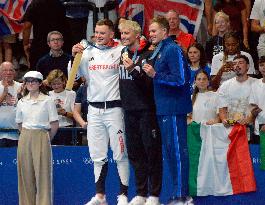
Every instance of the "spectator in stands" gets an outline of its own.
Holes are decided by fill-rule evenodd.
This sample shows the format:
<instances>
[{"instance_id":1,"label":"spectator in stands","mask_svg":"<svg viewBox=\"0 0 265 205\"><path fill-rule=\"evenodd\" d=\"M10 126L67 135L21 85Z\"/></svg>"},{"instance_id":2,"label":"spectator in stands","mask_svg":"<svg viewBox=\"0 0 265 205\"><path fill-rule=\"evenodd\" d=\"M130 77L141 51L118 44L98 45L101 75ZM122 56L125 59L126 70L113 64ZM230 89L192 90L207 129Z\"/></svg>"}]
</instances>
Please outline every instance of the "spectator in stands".
<instances>
[{"instance_id":1,"label":"spectator in stands","mask_svg":"<svg viewBox=\"0 0 265 205\"><path fill-rule=\"evenodd\" d=\"M87 124L87 115L88 109L87 92L87 84L85 84L80 86L76 93L76 97L75 101L73 117L82 128L86 128Z\"/></svg>"},{"instance_id":2,"label":"spectator in stands","mask_svg":"<svg viewBox=\"0 0 265 205\"><path fill-rule=\"evenodd\" d=\"M15 70L13 64L9 62L3 62L0 66L0 75L2 76L2 80L0 82L0 147L8 147L17 146L18 142L18 132L13 129L17 129L17 125L15 121L16 106L18 99L18 94L20 93L21 89L21 83L14 81L15 73L16 75Z\"/></svg>"},{"instance_id":3,"label":"spectator in stands","mask_svg":"<svg viewBox=\"0 0 265 205\"><path fill-rule=\"evenodd\" d=\"M195 76L198 72L202 70L206 71L209 76L211 72L211 71L210 67L207 64L206 58L203 46L202 45L198 43L195 43L190 46L189 46L187 51L189 67L190 72L191 76L190 78L191 94L193 91L193 87Z\"/></svg>"},{"instance_id":4,"label":"spectator in stands","mask_svg":"<svg viewBox=\"0 0 265 205\"><path fill-rule=\"evenodd\" d=\"M92 38L94 35L94 29L96 25L96 22L101 19L108 19L112 21L112 22L116 22L117 16L116 6L117 6L116 2L118 1L114 0L88 0L89 5L90 3L90 8L91 12L89 12L87 28L87 39L91 40L91 36Z\"/></svg>"},{"instance_id":5,"label":"spectator in stands","mask_svg":"<svg viewBox=\"0 0 265 205\"><path fill-rule=\"evenodd\" d=\"M71 38L70 37L71 43L71 45L73 45L80 42L82 39L86 39L87 24L88 20L89 11L87 3L88 3L88 0L60 0L63 4L65 8L66 12L66 18Z\"/></svg>"},{"instance_id":6,"label":"spectator in stands","mask_svg":"<svg viewBox=\"0 0 265 205\"><path fill-rule=\"evenodd\" d=\"M217 93L209 90L210 77L208 73L204 70L201 70L195 74L195 86L192 98L193 109L192 114L191 113L188 117L189 122L194 121L198 123L202 123L203 122L207 124L207 125L211 125L220 122L219 116L217 114Z\"/></svg>"},{"instance_id":7,"label":"spectator in stands","mask_svg":"<svg viewBox=\"0 0 265 205\"><path fill-rule=\"evenodd\" d=\"M252 107L251 109L251 113L253 117L255 120L255 127L256 127L258 131L260 126L262 131L265 131L265 56L262 56L259 60L259 70L262 76L262 78L257 80L252 84L252 88L250 96L249 103ZM257 130L256 134L259 135L259 131L258 132Z\"/></svg>"},{"instance_id":8,"label":"spectator in stands","mask_svg":"<svg viewBox=\"0 0 265 205\"><path fill-rule=\"evenodd\" d=\"M63 36L60 32L56 31L52 31L48 33L47 38L47 43L50 49L50 52L39 59L36 66L36 70L42 73L45 79L47 77L50 72L51 71L55 69L59 69L63 72L65 76L68 76L68 72L67 70L68 64L71 59L71 55L65 53L62 49L64 43Z\"/></svg>"},{"instance_id":9,"label":"spectator in stands","mask_svg":"<svg viewBox=\"0 0 265 205\"><path fill-rule=\"evenodd\" d=\"M253 120L250 114L249 99L251 91L252 84L254 83L256 79L252 78L247 75L249 67L250 67L249 62L249 58L246 56L241 54L234 57L233 63L234 71L237 77L228 80L222 84L218 90L218 101L219 115L222 122L225 126L229 126L232 120L232 123L237 122L241 124L247 125L253 121Z\"/></svg>"},{"instance_id":10,"label":"spectator in stands","mask_svg":"<svg viewBox=\"0 0 265 205\"><path fill-rule=\"evenodd\" d=\"M248 57L249 61L249 65L248 74L255 74L255 70L253 60L250 54L240 50L239 42L240 44L239 35L235 32L229 32L224 35L223 40L224 51L214 56L212 60L211 69L211 74L212 78L211 85L213 89L218 89L218 88L224 81L232 78L236 76L236 72L234 70L233 61L234 57L240 55L244 55Z\"/></svg>"},{"instance_id":11,"label":"spectator in stands","mask_svg":"<svg viewBox=\"0 0 265 205\"><path fill-rule=\"evenodd\" d=\"M87 91L87 84L84 84L80 86L76 93L76 97L74 107L73 116L76 122L84 129L88 128L87 127L87 116L88 110ZM87 145L87 138L86 133L84 136L82 132L80 133L78 133L80 138L82 138L77 140L83 145Z\"/></svg>"},{"instance_id":12,"label":"spectator in stands","mask_svg":"<svg viewBox=\"0 0 265 205\"><path fill-rule=\"evenodd\" d=\"M123 21L128 20L124 17L118 17L115 23L114 24L115 34L114 38L117 39L121 40L119 39L121 39L121 35L119 30L119 26Z\"/></svg>"},{"instance_id":13,"label":"spectator in stands","mask_svg":"<svg viewBox=\"0 0 265 205\"><path fill-rule=\"evenodd\" d=\"M12 44L16 43L16 35L14 34L8 34L10 35L0 36L0 63L2 63L4 61L12 62L13 56ZM4 56L3 54L4 52Z\"/></svg>"},{"instance_id":14,"label":"spectator in stands","mask_svg":"<svg viewBox=\"0 0 265 205\"><path fill-rule=\"evenodd\" d=\"M18 147L17 151L18 181L19 203L21 205L28 205L38 204L53 205L52 165L52 152L50 142L57 130L59 125L58 120L58 116L54 102L46 93L42 84L43 77L42 74L36 71L29 71L24 75L25 83L25 88L23 91L23 98L19 100L17 105L16 118L20 132Z\"/></svg>"},{"instance_id":15,"label":"spectator in stands","mask_svg":"<svg viewBox=\"0 0 265 205\"><path fill-rule=\"evenodd\" d=\"M59 128L68 127L73 127L73 115L74 105L76 94L74 91L71 91L65 90L65 86L67 81L66 77L62 71L58 69L56 69L51 71L47 77L47 81L53 90L49 92L49 94L54 101L56 105L57 111L59 118ZM68 130L59 130L52 140L52 144L55 145L71 145L72 143L72 130L70 129Z\"/></svg>"},{"instance_id":16,"label":"spectator in stands","mask_svg":"<svg viewBox=\"0 0 265 205\"><path fill-rule=\"evenodd\" d=\"M249 48L248 37L248 31L247 10L244 1L239 0L217 0L216 5L215 3L213 15L214 17L216 12L222 11L228 15L230 19L230 26L231 30L237 32L243 41L244 46L248 49ZM213 29L213 35L217 34L216 28L214 26Z\"/></svg>"},{"instance_id":17,"label":"spectator in stands","mask_svg":"<svg viewBox=\"0 0 265 205\"><path fill-rule=\"evenodd\" d=\"M59 0L33 0L26 12L23 18L24 23L23 36L23 41L24 49L25 53L29 56L29 63L31 69L35 69L37 63L39 59L48 52L49 52L49 48L47 44L47 34L51 31L57 30L63 34L65 43L65 50L70 52L69 37L69 32L66 21L65 13L65 9ZM30 33L33 25L33 39L31 44L30 42Z\"/></svg>"},{"instance_id":18,"label":"spectator in stands","mask_svg":"<svg viewBox=\"0 0 265 205\"><path fill-rule=\"evenodd\" d=\"M195 40L191 34L186 33L180 29L180 21L179 14L177 11L173 10L169 10L166 14L166 17L169 23L170 28L169 32L169 36L182 48L185 53L187 52L187 48L192 44L196 41Z\"/></svg>"},{"instance_id":19,"label":"spectator in stands","mask_svg":"<svg viewBox=\"0 0 265 205\"><path fill-rule=\"evenodd\" d=\"M259 42L257 47L258 55L259 57L264 56L265 56L265 17L264 12L265 2L261 0L255 0L254 5L253 5L250 17L251 21L251 29L252 31L260 34L259 38Z\"/></svg>"},{"instance_id":20,"label":"spectator in stands","mask_svg":"<svg viewBox=\"0 0 265 205\"><path fill-rule=\"evenodd\" d=\"M224 34L228 32L230 28L230 23L229 16L223 12L222 11L216 13L214 19L214 23L217 31L217 35L214 36L209 39L206 43L206 50L205 48L206 53L206 57L208 62L211 63L213 56L223 51L223 38Z\"/></svg>"}]
</instances>

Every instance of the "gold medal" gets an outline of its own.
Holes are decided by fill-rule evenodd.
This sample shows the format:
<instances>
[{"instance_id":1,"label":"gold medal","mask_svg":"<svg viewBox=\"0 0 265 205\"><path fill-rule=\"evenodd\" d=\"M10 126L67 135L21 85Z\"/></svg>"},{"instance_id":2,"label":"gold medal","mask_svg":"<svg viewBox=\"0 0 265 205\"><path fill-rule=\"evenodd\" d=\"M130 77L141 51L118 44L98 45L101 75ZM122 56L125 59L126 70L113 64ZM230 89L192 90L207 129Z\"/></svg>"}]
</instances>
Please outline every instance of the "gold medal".
<instances>
[{"instance_id":1,"label":"gold medal","mask_svg":"<svg viewBox=\"0 0 265 205\"><path fill-rule=\"evenodd\" d=\"M122 55L122 60L126 60L125 59L129 58L128 53L129 52L124 52Z\"/></svg>"}]
</instances>

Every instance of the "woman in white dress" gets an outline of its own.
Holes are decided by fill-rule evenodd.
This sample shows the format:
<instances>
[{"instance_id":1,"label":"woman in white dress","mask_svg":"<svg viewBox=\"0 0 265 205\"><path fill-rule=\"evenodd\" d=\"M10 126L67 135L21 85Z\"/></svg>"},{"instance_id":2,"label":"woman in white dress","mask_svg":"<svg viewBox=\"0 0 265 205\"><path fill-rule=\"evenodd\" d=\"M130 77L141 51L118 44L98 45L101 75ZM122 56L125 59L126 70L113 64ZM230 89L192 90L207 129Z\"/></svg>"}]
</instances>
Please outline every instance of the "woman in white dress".
<instances>
[{"instance_id":1,"label":"woman in white dress","mask_svg":"<svg viewBox=\"0 0 265 205\"><path fill-rule=\"evenodd\" d=\"M209 76L206 71L202 70L195 75L195 86L194 91L192 97L193 110L192 114L190 114L188 119L190 122L193 121L200 123L204 122L208 125L210 125L221 122L220 121L220 120L217 113L217 104L216 100L218 95L214 92L208 89L209 85Z\"/></svg>"}]
</instances>

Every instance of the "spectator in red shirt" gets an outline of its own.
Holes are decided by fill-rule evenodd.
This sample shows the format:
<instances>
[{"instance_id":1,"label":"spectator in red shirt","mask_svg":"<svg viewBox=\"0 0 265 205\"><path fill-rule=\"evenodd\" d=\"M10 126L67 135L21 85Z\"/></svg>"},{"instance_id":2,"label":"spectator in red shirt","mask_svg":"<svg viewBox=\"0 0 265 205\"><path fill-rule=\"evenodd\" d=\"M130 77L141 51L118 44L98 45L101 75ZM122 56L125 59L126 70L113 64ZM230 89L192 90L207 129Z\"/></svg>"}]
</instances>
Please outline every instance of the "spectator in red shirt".
<instances>
[{"instance_id":1,"label":"spectator in red shirt","mask_svg":"<svg viewBox=\"0 0 265 205\"><path fill-rule=\"evenodd\" d=\"M168 20L170 28L169 31L169 36L171 36L174 41L182 48L185 53L187 53L187 48L195 42L195 40L192 35L181 30L179 26L180 26L180 21L179 14L177 11L173 10L169 10L166 14L166 19Z\"/></svg>"}]
</instances>

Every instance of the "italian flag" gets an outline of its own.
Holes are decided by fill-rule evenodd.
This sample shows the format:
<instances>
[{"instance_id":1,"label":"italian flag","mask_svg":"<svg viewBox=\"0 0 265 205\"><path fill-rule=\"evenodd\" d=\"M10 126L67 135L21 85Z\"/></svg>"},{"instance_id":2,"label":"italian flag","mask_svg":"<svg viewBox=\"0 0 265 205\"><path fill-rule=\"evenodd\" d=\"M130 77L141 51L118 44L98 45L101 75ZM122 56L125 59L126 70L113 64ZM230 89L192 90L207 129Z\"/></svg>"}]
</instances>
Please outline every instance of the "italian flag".
<instances>
[{"instance_id":1,"label":"italian flag","mask_svg":"<svg viewBox=\"0 0 265 205\"><path fill-rule=\"evenodd\" d=\"M256 191L256 183L251 159L250 155L246 130L245 126L237 124L229 128L225 128L221 123L214 125L209 125L199 124L192 122L188 127L188 134L189 166L189 191L191 196L208 196L206 195L222 196L242 193Z\"/></svg>"}]
</instances>

